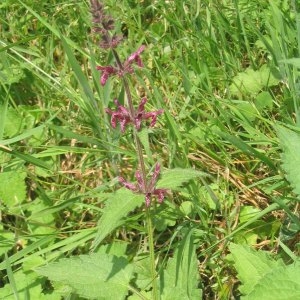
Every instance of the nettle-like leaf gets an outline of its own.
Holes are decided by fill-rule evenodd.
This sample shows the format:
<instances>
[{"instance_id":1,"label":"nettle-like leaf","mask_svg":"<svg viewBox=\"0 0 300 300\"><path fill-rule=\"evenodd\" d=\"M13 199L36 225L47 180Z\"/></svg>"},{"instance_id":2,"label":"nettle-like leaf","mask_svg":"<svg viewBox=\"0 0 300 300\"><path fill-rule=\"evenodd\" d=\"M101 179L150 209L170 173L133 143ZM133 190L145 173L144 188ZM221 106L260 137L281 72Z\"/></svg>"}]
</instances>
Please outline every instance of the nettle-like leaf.
<instances>
[{"instance_id":1,"label":"nettle-like leaf","mask_svg":"<svg viewBox=\"0 0 300 300\"><path fill-rule=\"evenodd\" d=\"M162 172L161 178L158 182L157 184L157 188L176 189L185 183L192 179L194 179L198 177L203 176L207 177L208 175L206 173L192 169L188 169L177 168L168 170Z\"/></svg>"},{"instance_id":2,"label":"nettle-like leaf","mask_svg":"<svg viewBox=\"0 0 300 300\"><path fill-rule=\"evenodd\" d=\"M240 298L243 300L258 300L262 299L267 300L272 300L276 299L285 300L289 300L300 299L300 264L296 265L291 265L283 267L276 268L272 271L267 274L258 282L250 293L244 297Z\"/></svg>"},{"instance_id":3,"label":"nettle-like leaf","mask_svg":"<svg viewBox=\"0 0 300 300\"><path fill-rule=\"evenodd\" d=\"M274 270L274 269L283 267L284 266L283 262L279 260L277 261L271 258L271 257L267 252L263 251L256 251L250 247L245 245L238 245L232 243L229 247L231 254L232 259L233 257L235 267L238 273L238 277L242 283L242 286L238 289L244 294L248 294L252 292L256 288L254 288L266 275Z\"/></svg>"},{"instance_id":4,"label":"nettle-like leaf","mask_svg":"<svg viewBox=\"0 0 300 300\"><path fill-rule=\"evenodd\" d=\"M50 264L36 269L36 272L41 275L48 277L51 281L59 282L69 287L80 296L90 299L106 300L107 299L124 299L129 290L129 282L132 276L133 266L129 264L126 258L102 253L94 253L90 255L82 255L77 257L65 258Z\"/></svg>"},{"instance_id":5,"label":"nettle-like leaf","mask_svg":"<svg viewBox=\"0 0 300 300\"><path fill-rule=\"evenodd\" d=\"M93 249L95 249L102 241L105 237L111 233L117 228L125 223L125 217L132 211L136 208L140 206L144 203L144 196L139 194L135 194L131 191L124 188L120 188L116 193L112 193L106 201L106 205L104 209L101 217L98 223L98 231L93 244Z\"/></svg>"},{"instance_id":6,"label":"nettle-like leaf","mask_svg":"<svg viewBox=\"0 0 300 300\"><path fill-rule=\"evenodd\" d=\"M198 268L198 263L195 251L196 249L196 245L193 238L193 230L189 230L174 253L174 257L169 259L168 264L166 268L162 273L160 278L161 298L163 300L195 300L202 299L202 290L198 288L200 282Z\"/></svg>"},{"instance_id":7,"label":"nettle-like leaf","mask_svg":"<svg viewBox=\"0 0 300 300\"><path fill-rule=\"evenodd\" d=\"M26 187L25 183L26 173L22 171L18 170L20 171L11 171L0 173L0 199L3 203L9 207L11 207L25 200L26 194Z\"/></svg>"},{"instance_id":8,"label":"nettle-like leaf","mask_svg":"<svg viewBox=\"0 0 300 300\"><path fill-rule=\"evenodd\" d=\"M281 126L276 127L280 143L283 150L282 159L282 166L286 174L287 179L291 184L296 194L300 196L300 171L299 173L300 165L300 134L297 133L291 130Z\"/></svg>"}]
</instances>

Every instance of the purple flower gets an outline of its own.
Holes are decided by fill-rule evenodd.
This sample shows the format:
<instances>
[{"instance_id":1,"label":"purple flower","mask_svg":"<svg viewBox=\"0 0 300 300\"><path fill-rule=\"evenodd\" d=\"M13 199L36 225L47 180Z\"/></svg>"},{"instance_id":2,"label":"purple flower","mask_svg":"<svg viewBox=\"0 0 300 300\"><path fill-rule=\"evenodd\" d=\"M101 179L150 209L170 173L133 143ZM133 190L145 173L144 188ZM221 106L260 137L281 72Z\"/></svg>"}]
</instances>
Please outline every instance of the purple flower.
<instances>
[{"instance_id":1,"label":"purple flower","mask_svg":"<svg viewBox=\"0 0 300 300\"><path fill-rule=\"evenodd\" d=\"M113 128L116 128L117 122L119 122L121 127L121 132L124 132L125 130L126 125L131 122L131 117L129 111L123 106L119 103L117 99L114 100L116 101L114 101L117 107L118 108L114 111L113 111L108 108L106 110L107 113L111 115L111 124Z\"/></svg>"},{"instance_id":2,"label":"purple flower","mask_svg":"<svg viewBox=\"0 0 300 300\"><path fill-rule=\"evenodd\" d=\"M106 110L107 113L111 115L111 124L113 128L116 128L117 122L119 122L121 127L121 132L124 132L127 124L132 123L138 131L139 130L141 129L141 124L143 120L151 119L150 127L151 126L152 127L156 124L157 118L157 116L163 113L162 109L156 111L150 112L146 112L145 109L145 105L147 101L146 97L142 98L137 110L136 111L135 110L133 116L130 111L131 110L129 110L120 104L116 98L114 102L118 108L114 111L108 108Z\"/></svg>"},{"instance_id":3,"label":"purple flower","mask_svg":"<svg viewBox=\"0 0 300 300\"><path fill-rule=\"evenodd\" d=\"M93 26L93 31L101 36L101 41L99 44L100 47L104 49L115 48L117 47L119 43L123 40L123 36L119 35L111 34L110 31L113 31L115 27L114 24L114 19L110 16L105 13L104 6L102 3L97 0L90 0Z\"/></svg>"},{"instance_id":4,"label":"purple flower","mask_svg":"<svg viewBox=\"0 0 300 300\"><path fill-rule=\"evenodd\" d=\"M149 207L151 203L151 199L153 196L156 197L159 203L163 203L162 202L164 198L167 193L167 189L157 189L155 188L160 172L160 165L158 162L155 166L155 168L151 178L148 182L144 182L143 176L142 176L141 172L137 170L135 174L136 180L137 178L137 183L130 183L126 181L123 177L119 177L119 182L126 188L136 193L140 193L145 195L145 203L147 207Z\"/></svg>"},{"instance_id":5,"label":"purple flower","mask_svg":"<svg viewBox=\"0 0 300 300\"><path fill-rule=\"evenodd\" d=\"M101 79L100 81L102 86L104 86L109 77L117 74L120 78L121 77L125 76L125 74L131 74L135 71L134 70L132 66L134 62L139 66L137 67L143 67L143 64L140 56L143 51L144 51L145 47L143 44L137 51L130 55L127 59L122 65L114 67L112 66L97 66L96 69L102 71ZM114 38L118 39L117 37Z\"/></svg>"},{"instance_id":6,"label":"purple flower","mask_svg":"<svg viewBox=\"0 0 300 300\"><path fill-rule=\"evenodd\" d=\"M125 61L123 65L125 73L133 73L134 69L133 71L132 65L135 61L139 67L143 67L143 65L142 61L140 57L141 53L145 50L145 46L143 45L141 45L139 49L128 57L126 61Z\"/></svg>"},{"instance_id":7,"label":"purple flower","mask_svg":"<svg viewBox=\"0 0 300 300\"><path fill-rule=\"evenodd\" d=\"M134 124L137 130L140 130L142 120L151 119L150 127L151 126L152 128L156 124L157 118L157 116L163 113L163 109L151 112L145 112L145 105L147 101L147 98L143 97L145 98L142 98L138 108L135 114L134 119Z\"/></svg>"},{"instance_id":8,"label":"purple flower","mask_svg":"<svg viewBox=\"0 0 300 300\"><path fill-rule=\"evenodd\" d=\"M97 66L96 69L102 71L102 73L100 81L101 85L104 86L109 77L109 76L114 75L118 73L118 70L114 67L110 66L106 66L102 67L103 66Z\"/></svg>"}]
</instances>

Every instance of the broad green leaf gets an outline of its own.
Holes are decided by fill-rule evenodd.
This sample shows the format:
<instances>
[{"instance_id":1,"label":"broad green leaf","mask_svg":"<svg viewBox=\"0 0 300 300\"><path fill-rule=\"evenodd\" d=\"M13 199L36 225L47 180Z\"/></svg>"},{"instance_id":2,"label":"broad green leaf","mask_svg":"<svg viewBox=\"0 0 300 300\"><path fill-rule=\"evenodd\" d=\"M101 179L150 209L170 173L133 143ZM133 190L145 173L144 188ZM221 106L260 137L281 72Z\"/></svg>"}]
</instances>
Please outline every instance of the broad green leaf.
<instances>
[{"instance_id":1,"label":"broad green leaf","mask_svg":"<svg viewBox=\"0 0 300 300\"><path fill-rule=\"evenodd\" d=\"M36 198L31 204L28 209L32 214L30 219L28 220L27 221L27 225L30 229L32 233L37 234L43 235L50 234L56 231L55 220L55 219L51 213L45 214L39 214L39 212L42 212L48 208L48 206L44 204L42 200L38 198Z\"/></svg>"},{"instance_id":2,"label":"broad green leaf","mask_svg":"<svg viewBox=\"0 0 300 300\"><path fill-rule=\"evenodd\" d=\"M296 265L291 265L283 267L276 268L269 273L264 276L255 286L251 292L247 296L240 298L243 300L273 300L277 299L284 300L291 300L300 299L300 264Z\"/></svg>"},{"instance_id":3,"label":"broad green leaf","mask_svg":"<svg viewBox=\"0 0 300 300\"><path fill-rule=\"evenodd\" d=\"M144 196L139 194L135 194L129 190L122 188L115 193L112 193L108 198L105 204L102 215L98 223L98 232L95 238L93 245L93 250L100 244L102 240L114 230L125 223L125 218L128 214L130 212L144 203Z\"/></svg>"},{"instance_id":4,"label":"broad green leaf","mask_svg":"<svg viewBox=\"0 0 300 300\"><path fill-rule=\"evenodd\" d=\"M32 271L36 268L45 264L46 263L45 259L40 256L31 256L29 254L27 260L23 262L22 267L23 271L26 272Z\"/></svg>"},{"instance_id":5,"label":"broad green leaf","mask_svg":"<svg viewBox=\"0 0 300 300\"><path fill-rule=\"evenodd\" d=\"M252 219L255 215L259 213L260 211L259 209L253 206L248 206L246 205L241 207L239 217L239 221L241 224L246 222Z\"/></svg>"},{"instance_id":6,"label":"broad green leaf","mask_svg":"<svg viewBox=\"0 0 300 300\"><path fill-rule=\"evenodd\" d=\"M149 255L145 257L140 258L142 257L136 256L134 259L134 271L136 279L135 278L135 283L139 289L143 290L147 288L151 284L152 280L151 269L151 263Z\"/></svg>"},{"instance_id":7,"label":"broad green leaf","mask_svg":"<svg viewBox=\"0 0 300 300\"><path fill-rule=\"evenodd\" d=\"M259 70L254 70L250 68L246 69L245 71L241 72L233 78L233 82L230 86L230 90L232 94L240 96L242 94L255 94L264 88L277 85L279 83L279 79L275 78L272 73L270 69L267 65L263 65Z\"/></svg>"},{"instance_id":8,"label":"broad green leaf","mask_svg":"<svg viewBox=\"0 0 300 300\"><path fill-rule=\"evenodd\" d=\"M168 264L166 268L163 272L160 278L161 280L160 284L162 297L160 298L163 300L197 300L202 299L202 290L197 287L201 284L200 283L198 268L198 263L195 251L196 249L196 244L194 243L193 230L188 230L183 239L176 249L174 257L169 259Z\"/></svg>"},{"instance_id":9,"label":"broad green leaf","mask_svg":"<svg viewBox=\"0 0 300 300\"><path fill-rule=\"evenodd\" d=\"M14 109L10 107L9 107L6 112L4 128L4 135L8 137L11 137L19 133L20 130L22 126L22 116Z\"/></svg>"},{"instance_id":10,"label":"broad green leaf","mask_svg":"<svg viewBox=\"0 0 300 300\"><path fill-rule=\"evenodd\" d=\"M242 283L240 290L243 294L247 294L251 292L256 284L268 273L274 269L284 265L281 260L275 262L267 252L263 251L254 251L251 247L232 243L229 247L232 257L234 261L235 267L238 273L238 277Z\"/></svg>"},{"instance_id":11,"label":"broad green leaf","mask_svg":"<svg viewBox=\"0 0 300 300\"><path fill-rule=\"evenodd\" d=\"M262 113L264 109L268 108L271 109L272 109L273 105L273 99L270 93L266 91L263 91L259 93L254 101L256 107L258 111Z\"/></svg>"},{"instance_id":12,"label":"broad green leaf","mask_svg":"<svg viewBox=\"0 0 300 300\"><path fill-rule=\"evenodd\" d=\"M150 290L146 291L144 291L137 293L136 291L132 291L134 292L134 294L129 296L127 299L130 300L147 300L152 299L152 291Z\"/></svg>"},{"instance_id":13,"label":"broad green leaf","mask_svg":"<svg viewBox=\"0 0 300 300\"><path fill-rule=\"evenodd\" d=\"M24 201L25 200L26 192L26 187L25 183L26 173L22 171L18 170L16 171L11 171L0 173L0 199L3 203L9 207L11 207Z\"/></svg>"},{"instance_id":14,"label":"broad green leaf","mask_svg":"<svg viewBox=\"0 0 300 300\"><path fill-rule=\"evenodd\" d=\"M242 245L243 244L252 245L257 244L258 234L256 233L251 229L249 229L241 231L234 235L234 239L233 241L238 244Z\"/></svg>"},{"instance_id":15,"label":"broad green leaf","mask_svg":"<svg viewBox=\"0 0 300 300\"><path fill-rule=\"evenodd\" d=\"M237 111L238 115L242 115L242 119L246 119L245 118L251 122L252 122L256 119L257 115L257 112L255 107L250 102L246 101L234 101L236 105L236 113Z\"/></svg>"},{"instance_id":16,"label":"broad green leaf","mask_svg":"<svg viewBox=\"0 0 300 300\"><path fill-rule=\"evenodd\" d=\"M109 243L101 246L97 252L98 253L105 253L111 255L118 256L118 257L122 256L126 256L126 251L128 244L126 241L121 241L115 240L117 241L111 242Z\"/></svg>"},{"instance_id":17,"label":"broad green leaf","mask_svg":"<svg viewBox=\"0 0 300 300\"><path fill-rule=\"evenodd\" d=\"M181 212L186 216L191 216L194 210L194 203L191 201L185 201L181 203L180 208Z\"/></svg>"},{"instance_id":18,"label":"broad green leaf","mask_svg":"<svg viewBox=\"0 0 300 300\"><path fill-rule=\"evenodd\" d=\"M43 299L42 288L41 284L42 284L44 280L38 277L38 275L34 272L24 272L22 269L13 273L14 282L16 283L14 289L10 283L5 285L4 287L0 288L0 300L9 300L16 299L13 290L19 295L19 299L24 299L25 293L30 297L27 299Z\"/></svg>"},{"instance_id":19,"label":"broad green leaf","mask_svg":"<svg viewBox=\"0 0 300 300\"><path fill-rule=\"evenodd\" d=\"M36 269L37 273L41 275L46 276L51 280L60 282L70 287L79 295L83 297L101 300L112 299L124 299L128 291L129 283L133 269L133 266L123 257L118 257L111 255L96 253L89 255L82 255L77 257L65 258L45 266Z\"/></svg>"},{"instance_id":20,"label":"broad green leaf","mask_svg":"<svg viewBox=\"0 0 300 300\"><path fill-rule=\"evenodd\" d=\"M153 216L153 224L156 230L160 231L164 231L169 226L174 226L178 217L180 214L176 210L176 206L172 203L168 201L166 201L160 205L156 210L154 215Z\"/></svg>"},{"instance_id":21,"label":"broad green leaf","mask_svg":"<svg viewBox=\"0 0 300 300\"><path fill-rule=\"evenodd\" d=\"M186 169L176 168L174 169L167 170L162 172L161 179L158 181L157 186L159 188L175 189L179 187L183 184L187 182L192 179L194 179L201 176L209 176L203 172L198 171L193 169Z\"/></svg>"},{"instance_id":22,"label":"broad green leaf","mask_svg":"<svg viewBox=\"0 0 300 300\"><path fill-rule=\"evenodd\" d=\"M21 81L24 77L24 64L16 64L10 63L8 59L6 57L5 52L1 54L3 57L3 63L0 63L0 80L8 86ZM6 58L5 60L4 62L4 58Z\"/></svg>"},{"instance_id":23,"label":"broad green leaf","mask_svg":"<svg viewBox=\"0 0 300 300\"><path fill-rule=\"evenodd\" d=\"M283 150L282 159L282 166L286 174L287 179L291 184L296 194L300 196L300 175L299 171L300 167L300 134L297 133L287 128L280 126L276 127L280 143L280 145Z\"/></svg>"}]
</instances>

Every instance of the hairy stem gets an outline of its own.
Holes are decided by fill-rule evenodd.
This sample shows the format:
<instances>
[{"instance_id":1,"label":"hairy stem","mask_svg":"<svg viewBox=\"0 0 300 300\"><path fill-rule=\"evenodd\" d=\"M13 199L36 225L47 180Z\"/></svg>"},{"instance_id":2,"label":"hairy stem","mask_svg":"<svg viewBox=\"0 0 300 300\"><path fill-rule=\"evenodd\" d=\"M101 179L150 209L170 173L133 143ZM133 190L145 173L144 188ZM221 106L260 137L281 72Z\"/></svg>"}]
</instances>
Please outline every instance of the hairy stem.
<instances>
[{"instance_id":1,"label":"hairy stem","mask_svg":"<svg viewBox=\"0 0 300 300\"><path fill-rule=\"evenodd\" d=\"M153 230L151 212L150 207L146 207L146 217L147 227L149 247L150 260L151 268L152 288L152 294L153 300L157 300L159 299L158 295L158 288L156 274L155 258L154 247Z\"/></svg>"},{"instance_id":2,"label":"hairy stem","mask_svg":"<svg viewBox=\"0 0 300 300\"><path fill-rule=\"evenodd\" d=\"M149 242L149 249L151 269L152 287L153 300L158 300L158 290L156 274L155 257L154 247L153 230L151 214L150 207L146 207L146 216L147 230ZM139 165L143 179L144 187L143 187L145 192L147 189L147 176L144 157L143 154L143 149L142 144L138 136L136 128L133 129L134 136L138 157ZM123 80L123 84L128 103L129 110L131 116L134 116L135 114L132 97L129 85L127 78L124 75L122 79ZM123 70L123 66L117 53L114 49L111 49L117 64L121 71Z\"/></svg>"}]
</instances>

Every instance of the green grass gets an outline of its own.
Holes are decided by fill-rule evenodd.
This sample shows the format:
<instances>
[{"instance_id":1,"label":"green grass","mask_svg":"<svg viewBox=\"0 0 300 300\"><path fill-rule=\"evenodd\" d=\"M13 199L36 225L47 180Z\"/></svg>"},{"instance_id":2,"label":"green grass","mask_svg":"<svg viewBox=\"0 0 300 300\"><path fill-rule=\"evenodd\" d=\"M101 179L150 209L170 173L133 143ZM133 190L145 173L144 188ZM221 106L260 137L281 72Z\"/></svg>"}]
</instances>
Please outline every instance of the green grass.
<instances>
[{"instance_id":1,"label":"green grass","mask_svg":"<svg viewBox=\"0 0 300 300\"><path fill-rule=\"evenodd\" d=\"M117 24L128 37L119 50L120 57L125 58L142 44L148 46L143 54L144 69L138 70L131 84L135 104L142 94L149 98L148 109L163 108L165 112L155 127L144 136L150 168L158 159L165 169L191 168L209 175L195 179L173 190L164 204L156 208L154 236L158 270L172 270L174 261L170 258L189 251L196 253L199 286L202 290L204 299L238 299L244 292L241 286L247 286L241 273L240 251L229 244L247 245L273 255L278 265L281 258L287 267L299 259L299 151L299 105L300 9L295 1L216 1L118 1L106 0L107 11L115 17ZM138 160L131 134L112 129L105 108L112 107L113 98L125 99L119 80L109 80L105 87L101 87L95 66L113 63L113 56L98 49L96 38L92 35L88 1L19 1L3 0L0 5L0 280L0 299L60 299L63 295L63 284L53 284L33 271L38 267L59 259L88 254L99 229L98 221L106 212L105 202L122 201L123 194L112 194L119 189L117 176L121 175L132 181ZM133 209L119 223L111 224L102 240L99 255L121 253L136 262L146 258L147 235L145 231L143 207L129 201ZM131 292L148 299L144 292L141 278L132 284ZM74 294L64 299L81 299Z\"/></svg>"}]
</instances>

